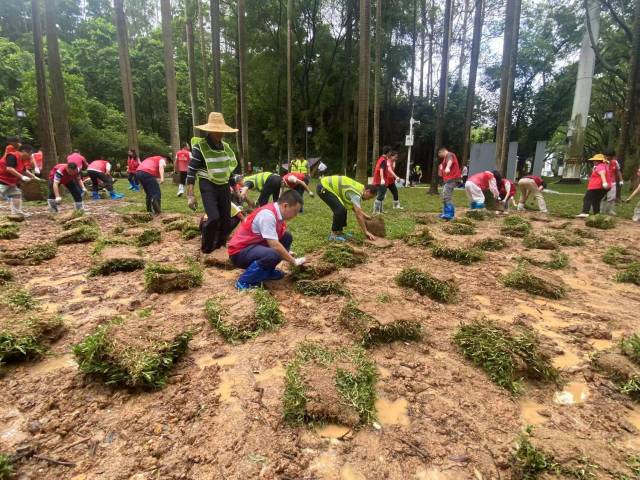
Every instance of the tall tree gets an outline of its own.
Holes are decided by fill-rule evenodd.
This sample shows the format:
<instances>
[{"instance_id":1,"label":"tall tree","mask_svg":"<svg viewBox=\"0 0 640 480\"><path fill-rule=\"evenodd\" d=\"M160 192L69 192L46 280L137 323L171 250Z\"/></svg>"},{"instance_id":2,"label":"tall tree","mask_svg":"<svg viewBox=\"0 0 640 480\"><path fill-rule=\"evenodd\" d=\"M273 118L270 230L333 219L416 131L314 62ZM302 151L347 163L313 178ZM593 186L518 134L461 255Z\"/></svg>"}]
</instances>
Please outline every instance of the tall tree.
<instances>
[{"instance_id":1,"label":"tall tree","mask_svg":"<svg viewBox=\"0 0 640 480\"><path fill-rule=\"evenodd\" d=\"M292 103L293 89L293 0L287 0L287 50L286 54L287 70L287 161L290 162L293 158L294 153L293 134L293 107Z\"/></svg>"},{"instance_id":2,"label":"tall tree","mask_svg":"<svg viewBox=\"0 0 640 480\"><path fill-rule=\"evenodd\" d=\"M249 160L248 125L247 90L247 41L246 18L246 0L238 0L237 4L238 28L238 48L239 70L239 96L241 120L241 147L243 151L243 171L246 171Z\"/></svg>"},{"instance_id":3,"label":"tall tree","mask_svg":"<svg viewBox=\"0 0 640 480\"><path fill-rule=\"evenodd\" d=\"M471 130L475 100L475 92L482 34L484 11L484 0L475 0L475 6L473 35L470 64L469 77L467 91L465 114L463 146L461 160L464 164L468 164L470 152Z\"/></svg>"},{"instance_id":4,"label":"tall tree","mask_svg":"<svg viewBox=\"0 0 640 480\"><path fill-rule=\"evenodd\" d=\"M57 163L55 139L50 109L46 77L42 38L42 28L40 6L39 0L31 0L32 16L32 27L34 46L34 54L36 78L38 125L39 137L43 154L44 170L48 171Z\"/></svg>"},{"instance_id":5,"label":"tall tree","mask_svg":"<svg viewBox=\"0 0 640 480\"><path fill-rule=\"evenodd\" d=\"M420 19L421 17L420 26L420 68L419 91L419 97L423 98L424 94L424 71L425 61L424 57L425 51L427 21L426 10L426 0L420 0Z\"/></svg>"},{"instance_id":6,"label":"tall tree","mask_svg":"<svg viewBox=\"0 0 640 480\"><path fill-rule=\"evenodd\" d=\"M467 30L469 14L469 0L464 0L463 13L463 21L462 28L460 36L460 52L457 75L456 81L459 86L462 85L462 75L465 62L465 58L467 37Z\"/></svg>"},{"instance_id":7,"label":"tall tree","mask_svg":"<svg viewBox=\"0 0 640 480\"><path fill-rule=\"evenodd\" d=\"M53 120L54 132L56 140L56 147L58 159L61 161L71 152L71 138L68 117L69 119L68 110L65 98L65 91L58 40L58 29L56 19L56 0L45 0L45 17L47 44L47 50L49 77L51 86L51 115Z\"/></svg>"},{"instance_id":8,"label":"tall tree","mask_svg":"<svg viewBox=\"0 0 640 480\"><path fill-rule=\"evenodd\" d=\"M129 53L127 24L124 9L123 0L115 0L114 5L118 44L119 65L123 100L127 127L128 146L138 151L138 140L136 116L135 104Z\"/></svg>"},{"instance_id":9,"label":"tall tree","mask_svg":"<svg viewBox=\"0 0 640 480\"><path fill-rule=\"evenodd\" d=\"M435 11L434 0L431 0L430 4L429 15L429 38L428 55L427 53L428 60L427 83L426 90L429 104L431 104L432 99L433 95L433 52L434 42L435 20Z\"/></svg>"},{"instance_id":10,"label":"tall tree","mask_svg":"<svg viewBox=\"0 0 640 480\"><path fill-rule=\"evenodd\" d=\"M360 30L359 61L358 104L358 126L357 149L356 179L362 183L366 183L367 178L368 152L369 106L370 48L370 26L371 4L370 0L360 0Z\"/></svg>"},{"instance_id":11,"label":"tall tree","mask_svg":"<svg viewBox=\"0 0 640 480\"><path fill-rule=\"evenodd\" d=\"M199 37L201 58L200 59L202 65L203 77L203 91L206 110L207 115L211 110L210 82L209 77L209 63L207 56L208 46L205 37L204 16L202 10L202 5L201 0L197 0L197 11L199 27Z\"/></svg>"},{"instance_id":12,"label":"tall tree","mask_svg":"<svg viewBox=\"0 0 640 480\"><path fill-rule=\"evenodd\" d=\"M169 125L170 141L173 155L175 155L180 148L180 142L177 105L176 82L174 60L172 28L172 21L171 0L161 0L161 16L162 34L164 53L164 63L168 110L169 118Z\"/></svg>"},{"instance_id":13,"label":"tall tree","mask_svg":"<svg viewBox=\"0 0 640 480\"><path fill-rule=\"evenodd\" d=\"M452 20L452 0L446 0L444 16L444 24L442 45L441 58L441 67L439 87L438 103L436 115L436 121L434 145L434 164L432 170L432 175L429 194L438 194L437 181L437 167L438 159L436 150L442 146L444 137L445 115L447 106L448 84L448 72L450 52L450 35Z\"/></svg>"},{"instance_id":14,"label":"tall tree","mask_svg":"<svg viewBox=\"0 0 640 480\"><path fill-rule=\"evenodd\" d=\"M197 74L195 62L194 33L194 26L193 17L195 14L195 9L193 4L193 0L188 0L185 4L185 12L186 16L185 23L185 28L187 52L188 73L190 85L190 102L192 122L192 135L196 137L196 127L199 123L197 83Z\"/></svg>"},{"instance_id":15,"label":"tall tree","mask_svg":"<svg viewBox=\"0 0 640 480\"><path fill-rule=\"evenodd\" d=\"M382 38L382 6L383 0L376 0L376 15L375 38L375 55L374 78L374 90L373 97L374 101L373 114L373 136L372 163L374 167L379 154L380 124L380 99L381 79L382 69L381 60Z\"/></svg>"},{"instance_id":16,"label":"tall tree","mask_svg":"<svg viewBox=\"0 0 640 480\"><path fill-rule=\"evenodd\" d=\"M496 161L497 169L506 177L507 173L513 99L513 93L516 70L518 47L521 6L521 0L507 0L505 20L505 27L503 49L500 101L497 123L496 144Z\"/></svg>"},{"instance_id":17,"label":"tall tree","mask_svg":"<svg viewBox=\"0 0 640 480\"><path fill-rule=\"evenodd\" d=\"M353 89L351 84L352 64L353 37L354 9L353 2L349 1L347 3L345 42L345 71L343 79L342 91L344 92L344 99L341 103L342 107L342 123L341 127L342 133L342 152L341 173L346 175L348 167L349 139L351 128L351 122L350 118L353 95Z\"/></svg>"},{"instance_id":18,"label":"tall tree","mask_svg":"<svg viewBox=\"0 0 640 480\"><path fill-rule=\"evenodd\" d=\"M221 73L221 60L220 37L220 0L210 0L211 31L212 43L213 68L214 94L214 107L215 111L222 112L222 96Z\"/></svg>"}]
</instances>

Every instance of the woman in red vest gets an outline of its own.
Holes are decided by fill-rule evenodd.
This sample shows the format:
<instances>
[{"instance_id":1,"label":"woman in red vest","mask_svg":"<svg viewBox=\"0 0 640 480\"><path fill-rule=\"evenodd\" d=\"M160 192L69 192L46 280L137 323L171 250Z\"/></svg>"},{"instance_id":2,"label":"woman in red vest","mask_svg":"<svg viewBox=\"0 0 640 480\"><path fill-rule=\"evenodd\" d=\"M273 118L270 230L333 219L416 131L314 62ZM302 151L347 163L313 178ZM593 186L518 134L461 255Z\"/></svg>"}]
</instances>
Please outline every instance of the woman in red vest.
<instances>
[{"instance_id":1,"label":"woman in red vest","mask_svg":"<svg viewBox=\"0 0 640 480\"><path fill-rule=\"evenodd\" d=\"M161 214L161 191L160 186L164 181L164 170L166 166L166 161L164 157L160 156L155 156L147 158L141 162L136 171L136 178L142 186L146 196L146 207L147 211L156 214Z\"/></svg>"},{"instance_id":2,"label":"woman in red vest","mask_svg":"<svg viewBox=\"0 0 640 480\"><path fill-rule=\"evenodd\" d=\"M114 191L113 186L113 180L110 173L111 171L111 163L105 160L98 159L91 162L88 166L87 171L92 183L92 200L100 200L99 188L99 184L102 183L109 193L111 199L120 199L124 197L124 195Z\"/></svg>"},{"instance_id":3,"label":"woman in red vest","mask_svg":"<svg viewBox=\"0 0 640 480\"><path fill-rule=\"evenodd\" d=\"M136 178L135 174L138 167L140 163L139 158L137 152L133 149L129 149L128 153L127 164L127 168L128 180L130 185L129 190L136 191L136 192L140 190L139 184Z\"/></svg>"},{"instance_id":4,"label":"woman in red vest","mask_svg":"<svg viewBox=\"0 0 640 480\"><path fill-rule=\"evenodd\" d=\"M310 197L314 197L314 194L308 186L307 177L309 176L299 172L292 172L285 174L282 178L282 186L285 186L295 191L299 194L302 200L305 190L309 195ZM302 201L300 213L303 213L304 203Z\"/></svg>"},{"instance_id":5,"label":"woman in red vest","mask_svg":"<svg viewBox=\"0 0 640 480\"><path fill-rule=\"evenodd\" d=\"M9 138L7 147L4 154L0 159L0 195L10 201L11 215L24 216L22 208L22 192L18 186L19 182L27 182L32 179L38 179L27 169L30 165L30 157L28 153L20 150L20 144L17 138Z\"/></svg>"}]
</instances>

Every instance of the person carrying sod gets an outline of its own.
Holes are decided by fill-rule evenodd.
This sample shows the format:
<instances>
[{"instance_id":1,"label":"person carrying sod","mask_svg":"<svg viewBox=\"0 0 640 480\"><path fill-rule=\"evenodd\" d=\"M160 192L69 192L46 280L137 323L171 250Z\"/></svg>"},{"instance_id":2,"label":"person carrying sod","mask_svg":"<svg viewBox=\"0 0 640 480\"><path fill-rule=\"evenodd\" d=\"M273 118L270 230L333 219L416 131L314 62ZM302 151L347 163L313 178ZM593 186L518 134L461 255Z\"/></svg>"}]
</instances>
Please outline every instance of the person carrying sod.
<instances>
[{"instance_id":1,"label":"person carrying sod","mask_svg":"<svg viewBox=\"0 0 640 480\"><path fill-rule=\"evenodd\" d=\"M470 203L470 209L485 209L485 191L490 191L496 200L500 196L497 184L498 185L502 182L502 178L500 174L496 169L492 171L484 171L470 176L465 184L465 192Z\"/></svg>"},{"instance_id":2,"label":"person carrying sod","mask_svg":"<svg viewBox=\"0 0 640 480\"><path fill-rule=\"evenodd\" d=\"M102 183L109 193L111 199L120 199L124 197L124 195L114 191L113 184L113 180L111 174L111 164L106 160L97 159L93 161L88 165L87 172L91 180L92 186L92 200L101 200L99 191L100 183Z\"/></svg>"},{"instance_id":3,"label":"person carrying sod","mask_svg":"<svg viewBox=\"0 0 640 480\"><path fill-rule=\"evenodd\" d=\"M452 201L454 192L462 176L458 160L456 155L445 147L440 147L437 152L440 163L438 169L438 175L442 178L443 184L442 196L443 208L442 212L439 217L445 220L450 220L455 218L455 207Z\"/></svg>"},{"instance_id":4,"label":"person carrying sod","mask_svg":"<svg viewBox=\"0 0 640 480\"><path fill-rule=\"evenodd\" d=\"M575 217L578 218L587 218L592 209L594 214L599 214L602 199L605 198L610 187L608 180L608 172L605 155L600 154L596 154L588 160L595 163L594 164L588 183L586 192L583 201L583 205L582 212Z\"/></svg>"},{"instance_id":5,"label":"person carrying sod","mask_svg":"<svg viewBox=\"0 0 640 480\"><path fill-rule=\"evenodd\" d=\"M545 200L542 193L546 187L546 184L540 176L529 175L521 178L518 182L518 187L520 191L520 196L517 208L518 211L524 211L526 203L529 197L532 196L536 199L540 213L548 213Z\"/></svg>"},{"instance_id":6,"label":"person carrying sod","mask_svg":"<svg viewBox=\"0 0 640 480\"><path fill-rule=\"evenodd\" d=\"M250 190L255 190L260 192L257 204L261 206L267 205L270 196L273 202L277 202L279 197L282 184L281 176L274 173L268 172L262 172L250 176L244 177L243 182L244 186L241 190L241 194L244 198L248 198L246 193Z\"/></svg>"},{"instance_id":7,"label":"person carrying sod","mask_svg":"<svg viewBox=\"0 0 640 480\"><path fill-rule=\"evenodd\" d=\"M25 151L21 151L21 146L18 139L14 137L10 137L6 146L4 155L0 158L0 196L9 199L11 215L25 217L22 207L22 192L19 186L19 182L27 182L33 179L37 180L39 179L28 170L31 164L29 153Z\"/></svg>"},{"instance_id":8,"label":"person carrying sod","mask_svg":"<svg viewBox=\"0 0 640 480\"><path fill-rule=\"evenodd\" d=\"M601 212L608 215L615 215L615 204L618 197L618 188L622 188L623 182L620 165L615 156L615 151L608 149L603 154L607 162L608 183L611 187L607 192L607 194L601 203Z\"/></svg>"},{"instance_id":9,"label":"person carrying sod","mask_svg":"<svg viewBox=\"0 0 640 480\"><path fill-rule=\"evenodd\" d=\"M127 170L128 180L130 185L129 190L138 192L140 189L139 184L137 180L135 175L138 167L140 163L139 158L137 152L133 149L129 149L127 156Z\"/></svg>"},{"instance_id":10,"label":"person carrying sod","mask_svg":"<svg viewBox=\"0 0 640 480\"><path fill-rule=\"evenodd\" d=\"M80 172L76 163L71 162L66 164L58 164L53 167L49 174L49 189L48 204L50 213L58 213L58 207L62 202L62 198L60 190L60 185L64 185L74 199L74 205L76 210L84 210L83 199L82 201L83 192L80 184L81 180L80 176Z\"/></svg>"},{"instance_id":11,"label":"person carrying sod","mask_svg":"<svg viewBox=\"0 0 640 480\"><path fill-rule=\"evenodd\" d=\"M344 242L349 235L345 235L343 231L347 224L347 208L351 208L354 212L358 223L365 237L374 241L376 237L368 231L365 220L369 220L372 218L364 213L361 204L363 200L369 200L375 197L377 192L377 187L374 185L363 185L346 176L335 175L322 178L317 186L317 191L318 195L333 212L332 231L328 238L329 241L335 241Z\"/></svg>"},{"instance_id":12,"label":"person carrying sod","mask_svg":"<svg viewBox=\"0 0 640 480\"><path fill-rule=\"evenodd\" d=\"M256 287L268 280L279 280L284 277L284 273L275 267L283 260L295 266L302 265L305 261L304 257L296 259L291 255L290 250L293 240L291 233L287 231L286 221L292 219L299 213L301 206L301 196L293 190L288 190L281 196L277 202L270 203L257 209L244 220L234 234L228 244L228 252L231 262L237 267L245 269L236 282L236 287L240 290Z\"/></svg>"},{"instance_id":13,"label":"person carrying sod","mask_svg":"<svg viewBox=\"0 0 640 480\"><path fill-rule=\"evenodd\" d=\"M633 213L632 220L635 222L640 222L640 202L637 203ZM629 196L629 197L625 199L625 203L629 203L634 197L640 193L640 183L635 189Z\"/></svg>"},{"instance_id":14,"label":"person carrying sod","mask_svg":"<svg viewBox=\"0 0 640 480\"><path fill-rule=\"evenodd\" d=\"M304 182L308 185L310 182L310 174L309 165L308 161L304 158L300 152L296 152L295 157L291 162L289 170L290 173L299 173L304 175Z\"/></svg>"},{"instance_id":15,"label":"person carrying sod","mask_svg":"<svg viewBox=\"0 0 640 480\"><path fill-rule=\"evenodd\" d=\"M177 152L175 158L174 168L174 172L177 172L179 175L179 184L178 189L177 196L180 197L184 194L189 163L191 155L191 152L187 143L184 143L182 149Z\"/></svg>"},{"instance_id":16,"label":"person carrying sod","mask_svg":"<svg viewBox=\"0 0 640 480\"><path fill-rule=\"evenodd\" d=\"M515 197L517 189L517 185L514 181L507 179L503 179L499 188L500 195L499 200L502 205L502 209L504 213L507 213L509 206L509 200L514 207L516 207Z\"/></svg>"},{"instance_id":17,"label":"person carrying sod","mask_svg":"<svg viewBox=\"0 0 640 480\"><path fill-rule=\"evenodd\" d=\"M299 194L302 200L305 190L309 195L310 197L314 197L314 194L308 186L308 185L305 181L305 176L303 173L295 172L291 172L282 176L282 186L294 190ZM304 204L303 200L300 212L301 214L303 212Z\"/></svg>"},{"instance_id":18,"label":"person carrying sod","mask_svg":"<svg viewBox=\"0 0 640 480\"><path fill-rule=\"evenodd\" d=\"M136 171L136 178L138 182L142 187L145 193L146 199L146 210L152 214L157 215L161 213L161 190L160 186L164 181L164 170L166 166L166 159L161 156L153 156L145 159L140 163Z\"/></svg>"},{"instance_id":19,"label":"person carrying sod","mask_svg":"<svg viewBox=\"0 0 640 480\"><path fill-rule=\"evenodd\" d=\"M201 230L201 252L207 254L225 245L229 231L229 225L231 218L231 187L234 182L230 182L231 177L238 164L235 154L230 146L223 139L225 133L234 133L238 130L227 125L222 114L218 112L211 112L208 117L208 123L195 127L206 134L201 138L195 136L192 140L192 150L186 178L188 206L195 211L197 205L194 194L194 183L198 177L201 198L208 218L203 224Z\"/></svg>"}]
</instances>

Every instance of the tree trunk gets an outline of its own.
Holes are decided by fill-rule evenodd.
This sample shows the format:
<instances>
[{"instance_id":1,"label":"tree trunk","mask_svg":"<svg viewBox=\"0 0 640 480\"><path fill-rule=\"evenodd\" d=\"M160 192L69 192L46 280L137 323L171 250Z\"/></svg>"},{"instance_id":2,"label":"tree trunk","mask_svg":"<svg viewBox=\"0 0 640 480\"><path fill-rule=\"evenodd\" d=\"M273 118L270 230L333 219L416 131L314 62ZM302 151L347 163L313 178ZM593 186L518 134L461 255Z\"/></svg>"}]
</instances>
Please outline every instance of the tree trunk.
<instances>
[{"instance_id":1,"label":"tree trunk","mask_svg":"<svg viewBox=\"0 0 640 480\"><path fill-rule=\"evenodd\" d=\"M56 17L56 4L55 0L45 0L45 19L47 43L47 52L49 76L51 88L51 114L53 122L57 154L59 161L63 161L71 152L71 139L68 118L69 118L67 105L65 99L65 91L59 50Z\"/></svg>"},{"instance_id":2,"label":"tree trunk","mask_svg":"<svg viewBox=\"0 0 640 480\"><path fill-rule=\"evenodd\" d=\"M214 83L213 87L214 95L214 107L215 111L220 112L222 111L222 99L221 76L221 60L220 37L220 0L210 0L211 31L212 41L213 71L213 79Z\"/></svg>"},{"instance_id":3,"label":"tree trunk","mask_svg":"<svg viewBox=\"0 0 640 480\"><path fill-rule=\"evenodd\" d=\"M463 69L465 61L466 39L466 35L468 25L469 9L469 0L464 0L463 24L461 34L461 38L460 53L458 69L457 76L457 80L458 86L462 86L462 77Z\"/></svg>"},{"instance_id":4,"label":"tree trunk","mask_svg":"<svg viewBox=\"0 0 640 480\"><path fill-rule=\"evenodd\" d=\"M427 85L427 92L428 102L430 105L432 100L433 94L433 47L434 39L435 21L434 4L434 0L431 0L429 15L429 35L428 58Z\"/></svg>"},{"instance_id":5,"label":"tree trunk","mask_svg":"<svg viewBox=\"0 0 640 480\"><path fill-rule=\"evenodd\" d=\"M54 135L47 87L42 39L42 30L40 6L39 0L31 0L32 14L32 26L34 45L34 54L37 92L38 134L43 154L43 169L47 174L57 162L55 137Z\"/></svg>"},{"instance_id":6,"label":"tree trunk","mask_svg":"<svg viewBox=\"0 0 640 480\"><path fill-rule=\"evenodd\" d=\"M382 6L383 0L376 0L376 7L375 54L374 85L374 90L373 97L374 101L373 114L373 136L372 163L374 168L378 157L380 148L379 144L380 136L380 103L381 75L382 69L381 65L382 31Z\"/></svg>"},{"instance_id":7,"label":"tree trunk","mask_svg":"<svg viewBox=\"0 0 640 480\"><path fill-rule=\"evenodd\" d=\"M245 18L246 12L246 0L238 0L237 4L238 10L238 27L239 67L240 93L239 97L242 123L241 140L244 160L243 171L246 171L247 164L249 160L248 121L248 113L246 92L247 88L247 67L246 63L247 47L247 41L246 22Z\"/></svg>"},{"instance_id":8,"label":"tree trunk","mask_svg":"<svg viewBox=\"0 0 640 480\"><path fill-rule=\"evenodd\" d=\"M421 0L420 6L421 12L421 19L420 26L421 24L420 35L421 38L420 43L420 69L419 92L419 96L421 99L424 95L424 71L425 61L424 56L425 52L426 32L426 0Z\"/></svg>"},{"instance_id":9,"label":"tree trunk","mask_svg":"<svg viewBox=\"0 0 640 480\"><path fill-rule=\"evenodd\" d=\"M368 152L369 106L370 48L370 23L371 7L370 0L360 0L360 31L359 60L358 117L357 161L356 168L356 180L362 183L366 183L367 179Z\"/></svg>"},{"instance_id":10,"label":"tree trunk","mask_svg":"<svg viewBox=\"0 0 640 480\"><path fill-rule=\"evenodd\" d=\"M197 82L197 72L195 62L194 35L193 28L193 20L194 10L191 6L191 1L187 1L185 5L186 20L185 22L187 53L187 58L190 88L190 101L192 121L192 136L197 136L196 127L199 123L198 103Z\"/></svg>"},{"instance_id":11,"label":"tree trunk","mask_svg":"<svg viewBox=\"0 0 640 480\"><path fill-rule=\"evenodd\" d=\"M293 86L293 0L287 0L287 53L286 57L287 65L287 159L290 164L294 154L293 129L293 108L292 104Z\"/></svg>"},{"instance_id":12,"label":"tree trunk","mask_svg":"<svg viewBox=\"0 0 640 480\"><path fill-rule=\"evenodd\" d=\"M417 0L413 0L413 19L412 42L412 53L410 93L410 102L411 116L413 116L414 98L415 73L416 61L416 48L417 26Z\"/></svg>"},{"instance_id":13,"label":"tree trunk","mask_svg":"<svg viewBox=\"0 0 640 480\"><path fill-rule=\"evenodd\" d=\"M138 152L138 140L136 118L134 97L133 92L132 77L128 44L128 37L126 17L124 11L123 0L115 0L114 4L118 43L119 64L123 99L127 128L128 146Z\"/></svg>"},{"instance_id":14,"label":"tree trunk","mask_svg":"<svg viewBox=\"0 0 640 480\"><path fill-rule=\"evenodd\" d=\"M503 53L501 87L500 102L497 125L496 146L496 163L498 171L506 178L507 174L513 95L517 59L520 15L521 9L521 0L507 0Z\"/></svg>"},{"instance_id":15,"label":"tree trunk","mask_svg":"<svg viewBox=\"0 0 640 480\"><path fill-rule=\"evenodd\" d=\"M342 166L341 173L346 175L348 167L349 137L351 130L351 122L350 117L351 109L351 105L353 98L353 89L351 84L352 62L353 26L353 3L349 1L347 7L347 16L345 38L345 69L344 84L346 88L342 90L345 92L342 104L343 121L342 122Z\"/></svg>"},{"instance_id":16,"label":"tree trunk","mask_svg":"<svg viewBox=\"0 0 640 480\"><path fill-rule=\"evenodd\" d=\"M479 58L484 16L484 0L475 0L475 8L473 34L469 76L467 92L464 128L463 148L462 153L461 160L463 164L468 165L470 153L471 137L471 128L475 99L475 91Z\"/></svg>"},{"instance_id":17,"label":"tree trunk","mask_svg":"<svg viewBox=\"0 0 640 480\"><path fill-rule=\"evenodd\" d=\"M164 61L169 119L169 128L171 147L173 157L177 153L180 148L180 140L178 120L177 100L176 91L176 82L173 52L172 23L171 0L161 0L161 13L162 35L164 51Z\"/></svg>"},{"instance_id":18,"label":"tree trunk","mask_svg":"<svg viewBox=\"0 0 640 480\"><path fill-rule=\"evenodd\" d=\"M450 37L452 10L452 0L446 0L444 16L444 27L441 58L441 67L439 91L434 144L434 156L431 182L429 194L438 194L437 181L437 164L438 160L437 153L437 149L441 147L443 143L445 117L448 89L448 73L449 59Z\"/></svg>"},{"instance_id":19,"label":"tree trunk","mask_svg":"<svg viewBox=\"0 0 640 480\"><path fill-rule=\"evenodd\" d=\"M206 111L206 115L212 111L211 106L209 70L209 64L206 53L208 50L205 37L204 16L202 10L201 0L197 0L197 11L199 27L199 35L201 58L200 60L202 64L203 74L203 89Z\"/></svg>"}]
</instances>

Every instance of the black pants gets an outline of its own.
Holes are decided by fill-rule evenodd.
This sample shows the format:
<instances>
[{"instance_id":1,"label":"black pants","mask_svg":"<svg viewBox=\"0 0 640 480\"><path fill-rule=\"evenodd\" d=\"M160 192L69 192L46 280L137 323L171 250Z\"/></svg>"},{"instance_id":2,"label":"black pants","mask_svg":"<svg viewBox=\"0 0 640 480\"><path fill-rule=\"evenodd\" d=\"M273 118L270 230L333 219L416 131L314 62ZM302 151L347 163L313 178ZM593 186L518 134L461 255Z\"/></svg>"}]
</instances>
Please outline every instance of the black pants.
<instances>
[{"instance_id":1,"label":"black pants","mask_svg":"<svg viewBox=\"0 0 640 480\"><path fill-rule=\"evenodd\" d=\"M74 200L74 202L78 203L82 202L82 191L79 185L75 182L71 182L65 186L72 196ZM53 189L53 180L49 180L49 194L48 198L53 200L55 197L55 193Z\"/></svg>"},{"instance_id":2,"label":"black pants","mask_svg":"<svg viewBox=\"0 0 640 480\"><path fill-rule=\"evenodd\" d=\"M230 192L229 184L217 185L205 179L199 179L199 186L202 200L207 216L207 220L201 227L202 238L201 241L201 251L204 253L209 253L225 245L227 237L230 232L231 193Z\"/></svg>"},{"instance_id":3,"label":"black pants","mask_svg":"<svg viewBox=\"0 0 640 480\"><path fill-rule=\"evenodd\" d=\"M184 186L185 185L186 185L187 172L186 171L184 172L179 172L179 184Z\"/></svg>"},{"instance_id":4,"label":"black pants","mask_svg":"<svg viewBox=\"0 0 640 480\"><path fill-rule=\"evenodd\" d=\"M621 189L620 181L616 181L616 202L619 202L621 199L622 187Z\"/></svg>"},{"instance_id":5,"label":"black pants","mask_svg":"<svg viewBox=\"0 0 640 480\"><path fill-rule=\"evenodd\" d=\"M132 184L137 186L139 183L135 175L135 173L128 173L128 181Z\"/></svg>"},{"instance_id":6,"label":"black pants","mask_svg":"<svg viewBox=\"0 0 640 480\"><path fill-rule=\"evenodd\" d=\"M156 214L161 214L161 189L155 176L143 171L138 171L135 175L140 185L141 184L146 196L146 207L147 211Z\"/></svg>"},{"instance_id":7,"label":"black pants","mask_svg":"<svg viewBox=\"0 0 640 480\"><path fill-rule=\"evenodd\" d=\"M596 190L587 190L587 191L584 197L582 213L589 214L592 208L594 214L600 214L600 204L602 200L607 194L607 190L603 189L598 189Z\"/></svg>"},{"instance_id":8,"label":"black pants","mask_svg":"<svg viewBox=\"0 0 640 480\"><path fill-rule=\"evenodd\" d=\"M377 201L384 201L386 195L386 191L389 190L392 194L394 202L399 200L399 196L397 187L395 183L388 185L382 185L382 184L378 186L377 195Z\"/></svg>"},{"instance_id":9,"label":"black pants","mask_svg":"<svg viewBox=\"0 0 640 480\"><path fill-rule=\"evenodd\" d=\"M317 194L329 207L333 213L332 232L342 232L343 228L347 226L347 210L337 197L332 193L324 188L321 184L317 184Z\"/></svg>"},{"instance_id":10,"label":"black pants","mask_svg":"<svg viewBox=\"0 0 640 480\"><path fill-rule=\"evenodd\" d=\"M113 192L113 182L112 178L104 173L96 171L90 170L89 169L88 174L92 183L92 192L99 192L99 183L101 180L105 187L109 192Z\"/></svg>"},{"instance_id":11,"label":"black pants","mask_svg":"<svg viewBox=\"0 0 640 480\"><path fill-rule=\"evenodd\" d=\"M273 202L277 202L279 198L280 194L282 180L280 176L276 174L273 174L266 180L261 191L259 196L258 201L259 206L263 206L269 202L269 197L273 197Z\"/></svg>"}]
</instances>

